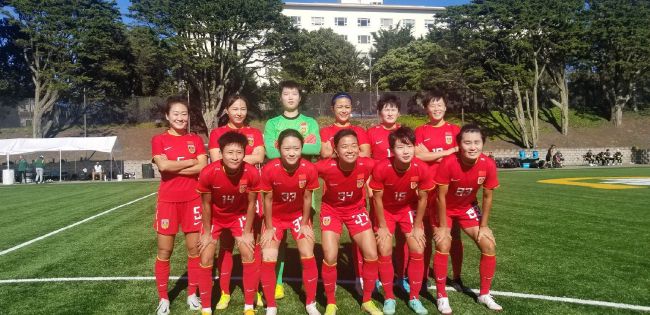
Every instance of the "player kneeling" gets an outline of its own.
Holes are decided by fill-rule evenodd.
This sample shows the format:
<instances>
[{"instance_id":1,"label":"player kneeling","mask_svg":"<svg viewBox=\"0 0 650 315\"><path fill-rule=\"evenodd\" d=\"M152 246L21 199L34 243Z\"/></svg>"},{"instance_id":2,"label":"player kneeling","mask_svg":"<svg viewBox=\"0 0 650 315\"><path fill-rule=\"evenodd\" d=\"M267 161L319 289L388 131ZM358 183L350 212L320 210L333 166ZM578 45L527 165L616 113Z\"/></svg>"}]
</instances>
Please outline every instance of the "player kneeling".
<instances>
[{"instance_id":1,"label":"player kneeling","mask_svg":"<svg viewBox=\"0 0 650 315\"><path fill-rule=\"evenodd\" d=\"M320 215L324 256L322 267L322 277L327 300L326 315L335 315L337 310L335 293L337 277L337 263L340 235L342 231L342 224L346 225L351 237L361 250L364 262L362 273L363 283L374 284L378 276L377 246L371 227L367 210L364 192L366 182L370 177L374 163L374 159L359 157L359 147L356 133L348 128L336 133L333 139L334 148L337 157L323 160L316 163L316 167L326 186L323 195ZM383 314L374 304L371 299L371 295L374 289L374 285L363 286L362 311L375 315Z\"/></svg>"},{"instance_id":2,"label":"player kneeling","mask_svg":"<svg viewBox=\"0 0 650 315\"><path fill-rule=\"evenodd\" d=\"M480 276L480 294L477 301L492 310L499 311L503 308L496 303L490 294L491 282L494 276L496 264L495 249L495 239L491 230L488 226L489 215L491 211L493 189L497 188L499 184L494 160L482 154L482 150L485 139L482 129L475 125L464 125L457 137L460 151L443 159L434 179L438 186L438 214L432 218L434 229L434 238L436 245L436 252L434 258L434 269L437 291L437 302L438 310L445 315L452 312L445 289L447 273L447 262L451 243L450 228L455 221L475 241L482 253L479 270ZM477 202L477 191L483 186L482 211Z\"/></svg>"},{"instance_id":3,"label":"player kneeling","mask_svg":"<svg viewBox=\"0 0 650 315\"><path fill-rule=\"evenodd\" d=\"M277 310L274 293L277 280L275 270L279 247L286 230L289 229L297 245L301 257L303 284L305 289L307 313L311 315L320 314L316 307L315 299L318 279L318 272L314 252L315 239L310 220L311 215L312 191L319 188L318 174L313 164L301 158L303 139L298 131L291 129L286 129L280 133L278 140L278 147L281 157L268 162L261 171L263 175L260 188L263 192L264 214L264 224L261 240L263 259L261 281L267 303L266 315L277 315Z\"/></svg>"},{"instance_id":4,"label":"player kneeling","mask_svg":"<svg viewBox=\"0 0 650 315\"><path fill-rule=\"evenodd\" d=\"M379 255L379 273L385 293L384 314L395 314L395 297L393 291L394 270L392 261L393 247L393 237L397 224L405 235L409 250L408 276L410 289L408 306L417 314L425 314L429 313L419 300L419 294L422 284L424 269L424 252L426 241L423 224L423 219L427 204L428 190L435 188L427 164L414 158L415 152L415 134L409 127L400 127L389 135L389 144L394 156L378 162L374 168L369 185L373 192L375 223L375 232L377 240Z\"/></svg>"},{"instance_id":5,"label":"player kneeling","mask_svg":"<svg viewBox=\"0 0 650 315\"><path fill-rule=\"evenodd\" d=\"M199 287L202 305L202 314L211 314L212 268L216 247L216 241L223 230L229 230L235 239L242 260L243 270L244 302L244 315L251 315L255 313L253 304L259 283L259 261L254 260L255 241L253 231L253 224L255 213L255 205L259 183L259 173L255 167L243 161L247 139L245 135L235 132L228 132L219 137L219 146L221 150L222 159L207 166L200 174L197 190L201 193L204 210L203 215L203 229L200 240L199 247L201 254L201 275L199 281Z\"/></svg>"}]
</instances>

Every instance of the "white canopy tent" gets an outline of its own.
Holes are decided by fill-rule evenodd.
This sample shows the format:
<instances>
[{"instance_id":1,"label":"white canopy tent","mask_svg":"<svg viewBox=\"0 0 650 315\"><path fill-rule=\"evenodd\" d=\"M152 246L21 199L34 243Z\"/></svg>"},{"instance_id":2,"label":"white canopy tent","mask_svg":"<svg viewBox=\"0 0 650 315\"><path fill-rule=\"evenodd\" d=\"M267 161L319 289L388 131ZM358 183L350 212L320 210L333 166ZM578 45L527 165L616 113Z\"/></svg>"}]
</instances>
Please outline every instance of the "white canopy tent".
<instances>
[{"instance_id":1,"label":"white canopy tent","mask_svg":"<svg viewBox=\"0 0 650 315\"><path fill-rule=\"evenodd\" d=\"M116 135L107 137L76 137L54 138L28 138L6 139L0 139L0 154L6 155L7 163L7 169L9 169L10 156L12 155L36 152L59 152L59 181L61 181L62 176L62 151L96 151L110 153L111 159L111 175L112 171L113 152L117 139Z\"/></svg>"}]
</instances>

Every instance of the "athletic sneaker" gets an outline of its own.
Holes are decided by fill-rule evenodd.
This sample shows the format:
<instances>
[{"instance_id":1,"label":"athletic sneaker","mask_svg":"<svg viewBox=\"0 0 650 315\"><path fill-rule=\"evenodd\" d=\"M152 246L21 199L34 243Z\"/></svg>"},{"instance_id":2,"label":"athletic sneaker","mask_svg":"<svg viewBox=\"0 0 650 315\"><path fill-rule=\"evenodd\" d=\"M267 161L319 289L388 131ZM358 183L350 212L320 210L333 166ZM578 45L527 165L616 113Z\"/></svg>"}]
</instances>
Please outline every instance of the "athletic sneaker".
<instances>
[{"instance_id":1,"label":"athletic sneaker","mask_svg":"<svg viewBox=\"0 0 650 315\"><path fill-rule=\"evenodd\" d=\"M255 310L253 309L246 309L243 311L243 315L255 315Z\"/></svg>"},{"instance_id":2,"label":"athletic sneaker","mask_svg":"<svg viewBox=\"0 0 650 315\"><path fill-rule=\"evenodd\" d=\"M311 304L306 305L306 311L308 315L321 315L321 314L318 310L316 306L316 302L312 302Z\"/></svg>"},{"instance_id":3,"label":"athletic sneaker","mask_svg":"<svg viewBox=\"0 0 650 315\"><path fill-rule=\"evenodd\" d=\"M201 308L201 304L200 300L196 294L192 294L187 296L187 300L186 300L190 310L194 311L202 309Z\"/></svg>"},{"instance_id":4,"label":"athletic sneaker","mask_svg":"<svg viewBox=\"0 0 650 315\"><path fill-rule=\"evenodd\" d=\"M360 296L364 295L363 294L363 279L361 278L356 278L355 283L355 290L358 294Z\"/></svg>"},{"instance_id":5,"label":"athletic sneaker","mask_svg":"<svg viewBox=\"0 0 650 315\"><path fill-rule=\"evenodd\" d=\"M282 284L276 284L275 291L275 298L276 300L283 299L285 296L284 289Z\"/></svg>"},{"instance_id":6,"label":"athletic sneaker","mask_svg":"<svg viewBox=\"0 0 650 315\"><path fill-rule=\"evenodd\" d=\"M480 295L477 300L479 304L483 304L487 306L488 309L496 311L502 311L503 308L498 304L494 301L493 297L489 294L484 294L486 295Z\"/></svg>"},{"instance_id":7,"label":"athletic sneaker","mask_svg":"<svg viewBox=\"0 0 650 315\"><path fill-rule=\"evenodd\" d=\"M458 292L465 292L466 287L464 285L461 278L455 279L453 279L447 278L447 285L452 287Z\"/></svg>"},{"instance_id":8,"label":"athletic sneaker","mask_svg":"<svg viewBox=\"0 0 650 315\"><path fill-rule=\"evenodd\" d=\"M324 315L336 315L338 308L336 305L337 304L327 304L326 309Z\"/></svg>"},{"instance_id":9,"label":"athletic sneaker","mask_svg":"<svg viewBox=\"0 0 650 315\"><path fill-rule=\"evenodd\" d=\"M256 306L259 307L263 307L264 305L264 303L262 298L262 294L259 292L257 292L256 297Z\"/></svg>"},{"instance_id":10,"label":"athletic sneaker","mask_svg":"<svg viewBox=\"0 0 650 315\"><path fill-rule=\"evenodd\" d=\"M212 310L209 308L203 308L201 312L201 315L212 315Z\"/></svg>"},{"instance_id":11,"label":"athletic sneaker","mask_svg":"<svg viewBox=\"0 0 650 315\"><path fill-rule=\"evenodd\" d=\"M372 300L362 303L361 307L362 311L363 311L371 315L383 315L383 312L374 304Z\"/></svg>"},{"instance_id":12,"label":"athletic sneaker","mask_svg":"<svg viewBox=\"0 0 650 315\"><path fill-rule=\"evenodd\" d=\"M452 309L451 309L448 297L443 297L445 298L438 298L436 304L437 304L437 308L441 314L446 315L452 314Z\"/></svg>"},{"instance_id":13,"label":"athletic sneaker","mask_svg":"<svg viewBox=\"0 0 650 315\"><path fill-rule=\"evenodd\" d=\"M408 279L408 277L404 277L400 280L402 281L398 281L398 285L405 293L410 294L410 285Z\"/></svg>"},{"instance_id":14,"label":"athletic sneaker","mask_svg":"<svg viewBox=\"0 0 650 315\"><path fill-rule=\"evenodd\" d=\"M158 306L156 311L157 315L166 315L170 314L170 301L166 299L160 299Z\"/></svg>"},{"instance_id":15,"label":"athletic sneaker","mask_svg":"<svg viewBox=\"0 0 650 315\"><path fill-rule=\"evenodd\" d=\"M390 315L395 314L396 310L396 301L393 299L388 299L384 301L383 309L383 313L387 315Z\"/></svg>"},{"instance_id":16,"label":"athletic sneaker","mask_svg":"<svg viewBox=\"0 0 650 315\"><path fill-rule=\"evenodd\" d=\"M269 315L277 315L277 307L267 307L266 309L266 313L264 314Z\"/></svg>"},{"instance_id":17,"label":"athletic sneaker","mask_svg":"<svg viewBox=\"0 0 650 315\"><path fill-rule=\"evenodd\" d=\"M225 294L222 290L220 298L215 308L217 310L223 310L227 308L231 299L231 297L229 294Z\"/></svg>"},{"instance_id":18,"label":"athletic sneaker","mask_svg":"<svg viewBox=\"0 0 650 315\"><path fill-rule=\"evenodd\" d=\"M426 308L424 308L424 307L419 299L413 299L408 302L409 307L417 314L420 315L424 315L428 314L428 312Z\"/></svg>"}]
</instances>

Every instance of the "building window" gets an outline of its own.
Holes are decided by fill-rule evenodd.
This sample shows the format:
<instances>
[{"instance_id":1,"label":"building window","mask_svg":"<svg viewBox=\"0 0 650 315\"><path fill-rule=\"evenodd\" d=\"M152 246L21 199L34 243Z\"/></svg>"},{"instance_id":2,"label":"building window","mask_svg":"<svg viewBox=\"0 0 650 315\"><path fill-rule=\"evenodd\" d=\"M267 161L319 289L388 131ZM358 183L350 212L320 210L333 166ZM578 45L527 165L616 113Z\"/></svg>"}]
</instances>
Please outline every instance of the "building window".
<instances>
[{"instance_id":1,"label":"building window","mask_svg":"<svg viewBox=\"0 0 650 315\"><path fill-rule=\"evenodd\" d=\"M371 40L371 36L369 35L359 35L358 38L358 43L361 44L369 44Z\"/></svg>"},{"instance_id":2,"label":"building window","mask_svg":"<svg viewBox=\"0 0 650 315\"><path fill-rule=\"evenodd\" d=\"M433 20L425 20L425 27L426 29L430 29L434 27L435 25L435 21Z\"/></svg>"},{"instance_id":3,"label":"building window","mask_svg":"<svg viewBox=\"0 0 650 315\"><path fill-rule=\"evenodd\" d=\"M368 18L358 18L357 21L357 25L360 27L366 27L370 26L370 19Z\"/></svg>"},{"instance_id":4,"label":"building window","mask_svg":"<svg viewBox=\"0 0 650 315\"><path fill-rule=\"evenodd\" d=\"M384 28L390 28L393 24L393 19L391 18L382 18L381 21L381 27Z\"/></svg>"},{"instance_id":5,"label":"building window","mask_svg":"<svg viewBox=\"0 0 650 315\"><path fill-rule=\"evenodd\" d=\"M324 25L324 17L312 17L311 20L311 24L314 26L320 26Z\"/></svg>"},{"instance_id":6,"label":"building window","mask_svg":"<svg viewBox=\"0 0 650 315\"><path fill-rule=\"evenodd\" d=\"M301 24L301 17L299 16L290 16L291 21L294 26L300 26Z\"/></svg>"},{"instance_id":7,"label":"building window","mask_svg":"<svg viewBox=\"0 0 650 315\"><path fill-rule=\"evenodd\" d=\"M343 17L335 17L334 22L335 26L347 26L347 18Z\"/></svg>"},{"instance_id":8,"label":"building window","mask_svg":"<svg viewBox=\"0 0 650 315\"><path fill-rule=\"evenodd\" d=\"M337 35L342 39L346 41L348 40L348 36L346 35L339 35L341 34Z\"/></svg>"},{"instance_id":9,"label":"building window","mask_svg":"<svg viewBox=\"0 0 650 315\"><path fill-rule=\"evenodd\" d=\"M408 26L413 27L415 26L415 20L413 19L403 19L402 21L402 25L406 27Z\"/></svg>"}]
</instances>

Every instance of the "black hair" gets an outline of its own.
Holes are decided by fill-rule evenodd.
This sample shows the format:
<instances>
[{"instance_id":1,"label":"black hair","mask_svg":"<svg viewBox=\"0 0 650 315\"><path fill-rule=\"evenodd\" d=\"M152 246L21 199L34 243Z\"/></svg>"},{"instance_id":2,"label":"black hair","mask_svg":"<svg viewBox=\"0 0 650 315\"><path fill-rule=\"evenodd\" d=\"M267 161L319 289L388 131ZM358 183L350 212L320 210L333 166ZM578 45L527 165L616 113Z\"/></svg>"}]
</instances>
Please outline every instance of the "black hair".
<instances>
[{"instance_id":1,"label":"black hair","mask_svg":"<svg viewBox=\"0 0 650 315\"><path fill-rule=\"evenodd\" d=\"M279 91L281 95L282 93L285 88L290 89L297 89L299 93L300 97L301 95L301 86L296 82L292 80L284 80L286 81L281 81L279 84Z\"/></svg>"},{"instance_id":2,"label":"black hair","mask_svg":"<svg viewBox=\"0 0 650 315\"><path fill-rule=\"evenodd\" d=\"M348 93L344 92L337 92L331 99L331 106L333 107L335 104L337 99L344 98L346 98L350 100L350 102L352 102L352 98Z\"/></svg>"},{"instance_id":3,"label":"black hair","mask_svg":"<svg viewBox=\"0 0 650 315\"><path fill-rule=\"evenodd\" d=\"M351 129L342 129L335 134L333 140L335 148L336 147L341 139L346 136L354 136L354 137L358 142L358 137L356 133Z\"/></svg>"},{"instance_id":4,"label":"black hair","mask_svg":"<svg viewBox=\"0 0 650 315\"><path fill-rule=\"evenodd\" d=\"M218 140L219 148L223 151L226 146L232 144L236 144L240 145L242 149L245 149L248 142L247 138L244 134L237 132L233 131L229 131L220 136Z\"/></svg>"},{"instance_id":5,"label":"black hair","mask_svg":"<svg viewBox=\"0 0 650 315\"><path fill-rule=\"evenodd\" d=\"M397 107L398 111L401 109L401 102L399 98L395 95L390 93L389 93L382 95L382 96L377 102L377 110L378 112L382 110L386 107L390 105Z\"/></svg>"},{"instance_id":6,"label":"black hair","mask_svg":"<svg viewBox=\"0 0 650 315\"><path fill-rule=\"evenodd\" d=\"M169 114L173 105L178 103L184 105L187 109L189 113L189 105L186 97L184 96L179 95L175 95L173 96L169 96L166 100L165 104L164 109L165 114Z\"/></svg>"},{"instance_id":7,"label":"black hair","mask_svg":"<svg viewBox=\"0 0 650 315\"><path fill-rule=\"evenodd\" d=\"M232 95L227 98L225 104L226 104L224 108L227 110L230 106L232 106L237 100L241 100L245 103L247 108L249 107L249 103L247 98L242 95L237 94L233 95ZM218 121L217 126L220 127L227 125L229 121L229 118L226 112L224 110L224 113L219 117ZM248 114L244 120L244 125L248 125L249 123L249 119Z\"/></svg>"},{"instance_id":8,"label":"black hair","mask_svg":"<svg viewBox=\"0 0 650 315\"><path fill-rule=\"evenodd\" d=\"M447 102L447 98L446 93L440 90L429 90L422 93L422 105L424 109L426 109L432 100L436 100L441 99L444 101L446 107L448 105Z\"/></svg>"},{"instance_id":9,"label":"black hair","mask_svg":"<svg viewBox=\"0 0 650 315\"><path fill-rule=\"evenodd\" d=\"M411 128L403 126L391 132L388 139L390 148L394 149L395 145L398 140L403 143L415 145L415 139L416 139L414 131Z\"/></svg>"},{"instance_id":10,"label":"black hair","mask_svg":"<svg viewBox=\"0 0 650 315\"><path fill-rule=\"evenodd\" d=\"M460 145L463 134L468 133L479 133L484 144L486 141L486 135L482 129L476 124L472 123L463 126L460 131L456 138L457 143Z\"/></svg>"},{"instance_id":11,"label":"black hair","mask_svg":"<svg viewBox=\"0 0 650 315\"><path fill-rule=\"evenodd\" d=\"M278 149L279 149L284 139L288 137L293 137L298 138L300 142L302 147L304 143L304 139L302 135L297 130L293 129L285 129L279 134L278 139Z\"/></svg>"}]
</instances>

